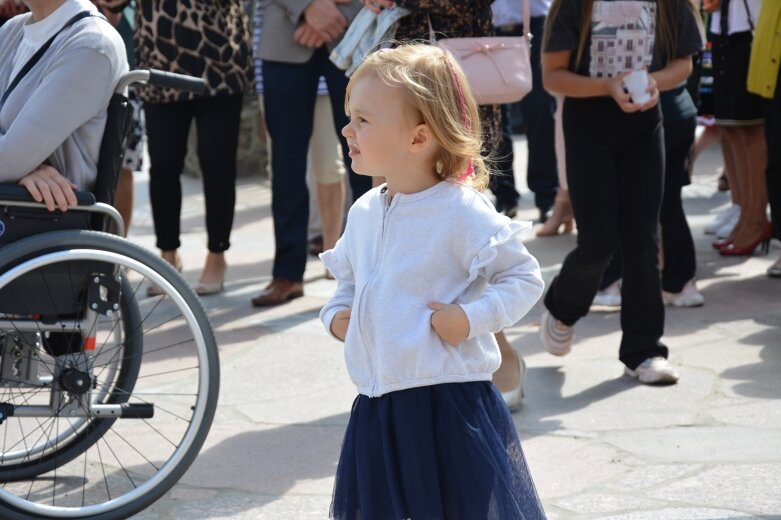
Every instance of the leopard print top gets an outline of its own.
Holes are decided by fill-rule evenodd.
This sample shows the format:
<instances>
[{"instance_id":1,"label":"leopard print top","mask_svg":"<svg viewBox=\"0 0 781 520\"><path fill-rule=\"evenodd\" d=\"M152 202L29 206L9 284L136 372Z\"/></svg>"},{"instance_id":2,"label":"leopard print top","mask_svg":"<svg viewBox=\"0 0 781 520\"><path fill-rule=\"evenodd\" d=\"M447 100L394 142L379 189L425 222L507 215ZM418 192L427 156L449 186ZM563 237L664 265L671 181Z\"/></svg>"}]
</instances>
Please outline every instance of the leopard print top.
<instances>
[{"instance_id":1,"label":"leopard print top","mask_svg":"<svg viewBox=\"0 0 781 520\"><path fill-rule=\"evenodd\" d=\"M137 3L135 35L139 68L154 68L203 78L207 85L204 96L212 96L243 93L251 88L253 75L248 21L240 0L145 0ZM169 88L149 87L139 90L143 101L147 103L161 103L191 100L198 95Z\"/></svg>"}]
</instances>

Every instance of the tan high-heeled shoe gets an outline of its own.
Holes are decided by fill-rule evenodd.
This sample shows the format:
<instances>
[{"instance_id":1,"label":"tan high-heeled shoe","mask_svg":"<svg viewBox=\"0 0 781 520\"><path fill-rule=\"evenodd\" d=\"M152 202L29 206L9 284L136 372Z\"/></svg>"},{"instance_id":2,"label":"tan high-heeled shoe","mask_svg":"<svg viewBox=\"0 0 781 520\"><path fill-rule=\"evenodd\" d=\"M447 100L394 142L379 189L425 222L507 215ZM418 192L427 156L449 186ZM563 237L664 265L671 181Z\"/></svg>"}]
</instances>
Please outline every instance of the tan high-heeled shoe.
<instances>
[{"instance_id":1,"label":"tan high-heeled shoe","mask_svg":"<svg viewBox=\"0 0 781 520\"><path fill-rule=\"evenodd\" d=\"M553 213L544 224L540 226L536 232L537 236L551 236L558 235L563 225L562 233L565 234L572 232L574 227L573 218L573 214L569 196L567 190L559 190L555 198Z\"/></svg>"}]
</instances>

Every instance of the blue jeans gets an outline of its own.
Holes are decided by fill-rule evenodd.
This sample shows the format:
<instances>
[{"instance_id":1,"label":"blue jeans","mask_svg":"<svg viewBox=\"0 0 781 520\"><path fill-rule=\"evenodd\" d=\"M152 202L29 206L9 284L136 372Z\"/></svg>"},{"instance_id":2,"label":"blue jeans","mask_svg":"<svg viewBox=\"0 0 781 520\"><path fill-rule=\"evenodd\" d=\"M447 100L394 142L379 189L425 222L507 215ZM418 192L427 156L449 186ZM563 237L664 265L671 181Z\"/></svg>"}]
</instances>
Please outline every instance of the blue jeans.
<instances>
[{"instance_id":1,"label":"blue jeans","mask_svg":"<svg viewBox=\"0 0 781 520\"><path fill-rule=\"evenodd\" d=\"M348 146L340 130L349 122L344 109L344 99L348 78L330 62L326 48L319 48L307 62L299 64L263 61L262 68L263 75L264 109L266 124L272 143L272 211L274 226L276 250L272 275L302 282L307 259L307 229L309 214L309 195L306 183L307 155L313 124L313 118L319 78L324 77L328 87L334 120L334 128L340 138L354 201L371 187L371 178L355 174L349 166Z\"/></svg>"}]
</instances>

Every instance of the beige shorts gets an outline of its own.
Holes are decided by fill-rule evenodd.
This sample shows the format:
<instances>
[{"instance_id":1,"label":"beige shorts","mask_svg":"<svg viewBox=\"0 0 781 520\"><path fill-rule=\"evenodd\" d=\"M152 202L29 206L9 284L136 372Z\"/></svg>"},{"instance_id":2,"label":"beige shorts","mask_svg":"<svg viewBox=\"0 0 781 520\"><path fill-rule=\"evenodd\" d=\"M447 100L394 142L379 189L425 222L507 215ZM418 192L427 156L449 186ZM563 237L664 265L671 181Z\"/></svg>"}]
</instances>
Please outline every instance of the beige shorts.
<instances>
[{"instance_id":1,"label":"beige shorts","mask_svg":"<svg viewBox=\"0 0 781 520\"><path fill-rule=\"evenodd\" d=\"M346 173L341 146L334 126L329 96L318 95L316 99L312 134L309 146L307 172L307 177L321 184L332 184L343 181L343 177ZM271 137L266 134L268 160L267 167L269 178L273 176L271 169ZM263 106L262 95L260 101L260 106Z\"/></svg>"},{"instance_id":2,"label":"beige shorts","mask_svg":"<svg viewBox=\"0 0 781 520\"><path fill-rule=\"evenodd\" d=\"M342 181L346 171L344 165L340 141L334 127L330 98L320 94L316 99L313 130L308 157L308 174L311 173L319 184L331 184Z\"/></svg>"}]
</instances>

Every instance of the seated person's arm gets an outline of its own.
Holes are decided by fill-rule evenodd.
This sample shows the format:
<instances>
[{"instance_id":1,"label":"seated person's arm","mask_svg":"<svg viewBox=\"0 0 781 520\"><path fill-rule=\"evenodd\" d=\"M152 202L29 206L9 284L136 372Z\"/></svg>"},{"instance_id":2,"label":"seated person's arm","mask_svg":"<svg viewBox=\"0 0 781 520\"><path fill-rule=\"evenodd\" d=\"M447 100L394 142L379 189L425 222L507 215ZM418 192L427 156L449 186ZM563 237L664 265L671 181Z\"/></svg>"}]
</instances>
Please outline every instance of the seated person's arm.
<instances>
[{"instance_id":1,"label":"seated person's arm","mask_svg":"<svg viewBox=\"0 0 781 520\"><path fill-rule=\"evenodd\" d=\"M65 200L74 200L70 183L65 184L56 178L55 172L67 177L69 172L58 172L50 167L44 167L47 160L75 130L106 109L112 93L114 79L110 59L97 50L80 45L76 36L72 45L62 51L61 57L50 68L44 80L27 94L27 99L18 114L6 129L0 128L0 182L17 182L24 178L28 179L23 183L34 196L33 186L37 186L40 196L43 183L63 187ZM20 91L15 91L6 103L5 110L15 103ZM53 200L46 204L53 209ZM60 206L61 198L56 205Z\"/></svg>"}]
</instances>

